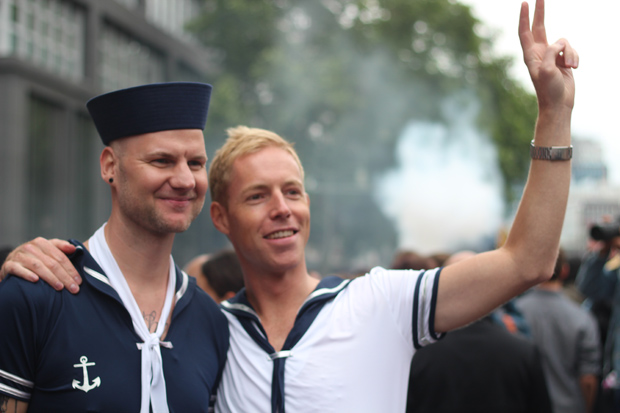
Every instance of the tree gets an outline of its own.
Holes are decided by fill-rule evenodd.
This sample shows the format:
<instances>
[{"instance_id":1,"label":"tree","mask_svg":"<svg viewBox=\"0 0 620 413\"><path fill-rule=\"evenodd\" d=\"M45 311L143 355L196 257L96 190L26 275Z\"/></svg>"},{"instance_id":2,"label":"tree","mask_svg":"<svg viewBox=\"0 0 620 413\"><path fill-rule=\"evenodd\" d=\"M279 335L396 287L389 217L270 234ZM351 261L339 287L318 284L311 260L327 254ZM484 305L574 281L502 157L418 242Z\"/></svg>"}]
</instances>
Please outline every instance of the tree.
<instances>
[{"instance_id":1,"label":"tree","mask_svg":"<svg viewBox=\"0 0 620 413\"><path fill-rule=\"evenodd\" d=\"M309 264L324 272L373 264L362 259L352 264L353 257L377 256L379 262L387 263L397 244L396 230L377 208L371 189L373 177L394 163L394 148L402 128L413 119L448 122L441 108L445 98L467 89L480 103L479 128L490 136L497 148L508 201L514 198L513 188L523 181L527 173L528 153L536 112L535 99L507 76L510 60L489 56L491 41L476 34L475 27L479 22L472 16L470 8L453 0L338 0L308 1L290 0L206 0L203 14L189 26L214 56L216 69L209 80L214 86L213 103L208 124L208 146L209 153L221 145L226 127L243 124L271 129L295 142L306 169L314 223L309 248Z\"/></svg>"}]
</instances>

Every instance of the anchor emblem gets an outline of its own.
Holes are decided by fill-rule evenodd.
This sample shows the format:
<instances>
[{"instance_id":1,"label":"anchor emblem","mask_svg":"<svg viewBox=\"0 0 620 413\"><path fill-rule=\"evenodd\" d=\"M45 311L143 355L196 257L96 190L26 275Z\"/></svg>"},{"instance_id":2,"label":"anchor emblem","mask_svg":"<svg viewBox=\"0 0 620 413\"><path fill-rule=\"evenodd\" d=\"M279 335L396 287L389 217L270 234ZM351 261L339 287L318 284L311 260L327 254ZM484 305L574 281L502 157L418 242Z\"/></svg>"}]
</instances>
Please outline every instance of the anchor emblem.
<instances>
[{"instance_id":1,"label":"anchor emblem","mask_svg":"<svg viewBox=\"0 0 620 413\"><path fill-rule=\"evenodd\" d=\"M80 382L77 380L73 380L72 385L73 389L78 389L87 392L95 388L100 386L101 382L100 376L95 378L92 383L89 383L89 377L87 367L96 365L92 362L88 363L88 358L85 356L80 357L80 358L80 364L76 364L73 366L77 368L82 367L83 371L83 384L80 385Z\"/></svg>"}]
</instances>

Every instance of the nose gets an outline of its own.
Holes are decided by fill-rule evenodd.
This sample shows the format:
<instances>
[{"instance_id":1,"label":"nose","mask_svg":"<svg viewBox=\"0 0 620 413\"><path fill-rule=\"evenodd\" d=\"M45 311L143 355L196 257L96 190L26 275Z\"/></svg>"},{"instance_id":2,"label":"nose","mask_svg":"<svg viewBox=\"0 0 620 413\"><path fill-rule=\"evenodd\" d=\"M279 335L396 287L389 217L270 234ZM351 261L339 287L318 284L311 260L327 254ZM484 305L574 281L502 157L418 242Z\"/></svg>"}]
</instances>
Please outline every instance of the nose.
<instances>
[{"instance_id":1,"label":"nose","mask_svg":"<svg viewBox=\"0 0 620 413\"><path fill-rule=\"evenodd\" d=\"M171 186L176 189L189 190L193 189L196 185L196 179L193 172L188 164L184 162L179 162L173 170L173 173L169 181Z\"/></svg>"},{"instance_id":2,"label":"nose","mask_svg":"<svg viewBox=\"0 0 620 413\"><path fill-rule=\"evenodd\" d=\"M284 218L288 218L291 214L291 210L289 206L286 198L283 193L277 192L273 194L271 200L271 204L270 217L273 219Z\"/></svg>"}]
</instances>

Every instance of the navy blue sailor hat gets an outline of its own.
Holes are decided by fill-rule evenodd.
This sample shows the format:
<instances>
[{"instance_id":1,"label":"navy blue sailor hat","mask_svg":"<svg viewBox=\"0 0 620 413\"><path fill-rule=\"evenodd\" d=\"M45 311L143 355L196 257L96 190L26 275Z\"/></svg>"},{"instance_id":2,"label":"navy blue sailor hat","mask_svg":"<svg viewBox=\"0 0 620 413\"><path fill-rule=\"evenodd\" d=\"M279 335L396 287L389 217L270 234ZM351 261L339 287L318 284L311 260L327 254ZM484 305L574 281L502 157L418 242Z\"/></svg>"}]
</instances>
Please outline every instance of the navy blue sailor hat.
<instances>
[{"instance_id":1,"label":"navy blue sailor hat","mask_svg":"<svg viewBox=\"0 0 620 413\"><path fill-rule=\"evenodd\" d=\"M190 82L171 82L150 84L114 91L97 96L89 100L86 105L104 145L108 145L114 140L131 136L160 131L182 129L199 129L203 131L206 121L212 86L204 83Z\"/></svg>"}]
</instances>

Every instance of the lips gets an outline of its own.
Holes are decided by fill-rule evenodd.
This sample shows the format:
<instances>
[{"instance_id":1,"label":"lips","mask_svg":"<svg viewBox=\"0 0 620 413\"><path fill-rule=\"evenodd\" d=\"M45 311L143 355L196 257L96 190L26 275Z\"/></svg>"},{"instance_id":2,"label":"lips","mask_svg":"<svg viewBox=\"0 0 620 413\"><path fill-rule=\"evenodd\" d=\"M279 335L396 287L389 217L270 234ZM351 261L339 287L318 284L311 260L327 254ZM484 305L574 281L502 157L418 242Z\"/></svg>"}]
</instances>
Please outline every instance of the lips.
<instances>
[{"instance_id":1,"label":"lips","mask_svg":"<svg viewBox=\"0 0 620 413\"><path fill-rule=\"evenodd\" d=\"M195 198L163 198L166 200L174 202L188 202L194 199Z\"/></svg>"},{"instance_id":2,"label":"lips","mask_svg":"<svg viewBox=\"0 0 620 413\"><path fill-rule=\"evenodd\" d=\"M267 239L277 239L289 237L294 235L297 231L291 230L282 230L280 231L276 231L264 237Z\"/></svg>"},{"instance_id":3,"label":"lips","mask_svg":"<svg viewBox=\"0 0 620 413\"><path fill-rule=\"evenodd\" d=\"M195 202L196 198L178 197L166 197L160 199L173 210L179 212L184 211L192 206Z\"/></svg>"},{"instance_id":4,"label":"lips","mask_svg":"<svg viewBox=\"0 0 620 413\"><path fill-rule=\"evenodd\" d=\"M196 199L198 195L194 194L190 194L188 195L159 195L159 198L165 201L175 202L182 203L186 202L190 202Z\"/></svg>"}]
</instances>

